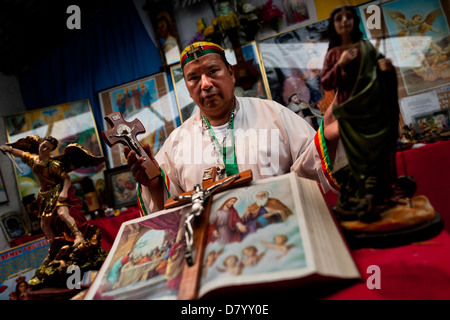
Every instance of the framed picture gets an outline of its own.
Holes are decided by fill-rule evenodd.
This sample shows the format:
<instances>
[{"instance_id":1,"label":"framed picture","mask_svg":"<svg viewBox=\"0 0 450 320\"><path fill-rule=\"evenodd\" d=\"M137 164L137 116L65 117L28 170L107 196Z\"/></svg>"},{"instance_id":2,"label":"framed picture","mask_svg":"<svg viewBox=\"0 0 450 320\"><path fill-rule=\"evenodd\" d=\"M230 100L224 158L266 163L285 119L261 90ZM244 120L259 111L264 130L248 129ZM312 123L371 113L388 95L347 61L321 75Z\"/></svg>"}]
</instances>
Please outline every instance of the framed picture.
<instances>
[{"instance_id":1,"label":"framed picture","mask_svg":"<svg viewBox=\"0 0 450 320\"><path fill-rule=\"evenodd\" d=\"M246 90L237 86L235 88L235 95L240 96L255 97L271 99L270 91L268 85L262 66L261 57L258 46L257 47L255 40L242 46L243 56L245 61L252 61L253 65L259 72L259 77L253 86ZM184 121L194 114L198 108L190 96L184 81L183 72L179 63L170 68L173 85L177 103L181 115L182 121ZM225 49L226 60L232 65L236 64L237 60L233 50L231 49Z\"/></svg>"},{"instance_id":2,"label":"framed picture","mask_svg":"<svg viewBox=\"0 0 450 320\"><path fill-rule=\"evenodd\" d=\"M152 148L153 155L160 149L166 138L181 122L178 108L177 107L173 95L169 89L166 73L157 73L157 74L146 77L105 90L98 93L99 100L102 114L102 118L113 112L120 112L125 121L132 121L137 118L142 122L146 132L137 137L143 143L148 143ZM108 156L109 168L119 167L126 164L126 160L123 155L123 150L124 146L121 144L117 144L111 147L106 148ZM110 129L109 124L104 120L104 130Z\"/></svg>"},{"instance_id":3,"label":"framed picture","mask_svg":"<svg viewBox=\"0 0 450 320\"><path fill-rule=\"evenodd\" d=\"M18 212L10 212L1 216L1 224L5 234L9 241L19 237L27 235L27 229L20 213Z\"/></svg>"},{"instance_id":4,"label":"framed picture","mask_svg":"<svg viewBox=\"0 0 450 320\"><path fill-rule=\"evenodd\" d=\"M0 173L0 204L5 203L9 201L8 199L8 195L7 194L6 189L1 172Z\"/></svg>"},{"instance_id":5,"label":"framed picture","mask_svg":"<svg viewBox=\"0 0 450 320\"><path fill-rule=\"evenodd\" d=\"M423 138L436 138L440 136L446 134L447 136L450 129L449 119L450 117L448 108L444 110L442 110L431 112L426 113L415 117L415 126L416 132L420 134Z\"/></svg>"},{"instance_id":6,"label":"framed picture","mask_svg":"<svg viewBox=\"0 0 450 320\"><path fill-rule=\"evenodd\" d=\"M181 45L170 1L147 1L147 4L145 8L149 13L155 35L156 41L158 45L164 68L180 61Z\"/></svg>"},{"instance_id":7,"label":"framed picture","mask_svg":"<svg viewBox=\"0 0 450 320\"><path fill-rule=\"evenodd\" d=\"M29 111L11 115L4 117L5 126L9 142L14 142L29 135L35 134L41 137L52 136L58 140L58 147L53 154L61 154L69 143L78 143L82 145L93 154L97 156L103 156L101 145L90 103L88 99L77 101ZM16 172L21 198L31 194L38 195L40 187L37 180L29 167L19 159L15 158L24 173ZM94 182L103 177L103 171L105 167L105 163L95 167L83 167L73 171L70 174L73 180L87 176L89 176Z\"/></svg>"},{"instance_id":8,"label":"framed picture","mask_svg":"<svg viewBox=\"0 0 450 320\"><path fill-rule=\"evenodd\" d=\"M446 52L450 38L450 31L448 21L450 17L450 5L449 1L431 0L417 0L413 1L399 0L386 3L382 5L383 14L395 57L394 62L399 69L405 86L406 94L409 95L440 87L449 83L450 77L450 67Z\"/></svg>"},{"instance_id":9,"label":"framed picture","mask_svg":"<svg viewBox=\"0 0 450 320\"><path fill-rule=\"evenodd\" d=\"M258 43L272 99L296 112L306 108L310 108L312 115L309 122L313 127L317 128L327 108L331 103L334 97L334 92L322 90L320 83L320 75L323 65L323 61L327 51L329 39L327 35L328 19L302 27L271 37L262 40Z\"/></svg>"},{"instance_id":10,"label":"framed picture","mask_svg":"<svg viewBox=\"0 0 450 320\"><path fill-rule=\"evenodd\" d=\"M195 113L198 108L194 101L190 96L184 80L183 72L180 63L175 65L171 66L170 70L177 104L180 111L181 121L182 123Z\"/></svg>"},{"instance_id":11,"label":"framed picture","mask_svg":"<svg viewBox=\"0 0 450 320\"><path fill-rule=\"evenodd\" d=\"M125 207L133 206L137 204L137 199L136 182L133 175L131 171L127 165L111 169L105 171L105 177L107 197L109 206L115 209Z\"/></svg>"},{"instance_id":12,"label":"framed picture","mask_svg":"<svg viewBox=\"0 0 450 320\"><path fill-rule=\"evenodd\" d=\"M75 196L80 199L82 200L82 210L86 215L89 211L89 210L86 199L85 194L82 183L83 179L84 178L77 178L79 179L72 180L71 183L73 187Z\"/></svg>"}]
</instances>

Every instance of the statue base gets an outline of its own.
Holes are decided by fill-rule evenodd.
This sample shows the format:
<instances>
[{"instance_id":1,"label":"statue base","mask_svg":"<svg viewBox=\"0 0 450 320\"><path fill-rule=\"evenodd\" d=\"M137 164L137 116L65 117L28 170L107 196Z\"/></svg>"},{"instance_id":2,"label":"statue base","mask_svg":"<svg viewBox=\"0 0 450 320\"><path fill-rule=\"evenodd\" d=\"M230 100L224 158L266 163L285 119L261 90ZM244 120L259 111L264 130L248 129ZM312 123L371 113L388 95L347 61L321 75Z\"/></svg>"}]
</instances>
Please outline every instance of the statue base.
<instances>
[{"instance_id":1,"label":"statue base","mask_svg":"<svg viewBox=\"0 0 450 320\"><path fill-rule=\"evenodd\" d=\"M436 212L430 203L427 197L421 195L413 197L408 205L398 205L382 213L380 220L369 223L365 223L358 220L352 221L340 221L342 231L350 248L354 249L363 248L386 248L404 245L429 239L439 234L442 230L444 225L440 214Z\"/></svg>"}]
</instances>

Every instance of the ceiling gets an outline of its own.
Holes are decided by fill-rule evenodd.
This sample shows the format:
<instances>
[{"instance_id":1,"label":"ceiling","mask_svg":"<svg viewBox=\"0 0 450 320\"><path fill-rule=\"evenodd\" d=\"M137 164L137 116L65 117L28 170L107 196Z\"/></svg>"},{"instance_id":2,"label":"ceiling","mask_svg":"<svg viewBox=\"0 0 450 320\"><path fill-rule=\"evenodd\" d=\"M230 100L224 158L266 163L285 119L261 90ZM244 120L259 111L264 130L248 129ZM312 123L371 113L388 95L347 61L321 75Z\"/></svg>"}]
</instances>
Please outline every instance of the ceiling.
<instances>
[{"instance_id":1,"label":"ceiling","mask_svg":"<svg viewBox=\"0 0 450 320\"><path fill-rule=\"evenodd\" d=\"M81 26L85 25L98 12L106 5L107 0L80 0L76 1L62 0L0 0L0 72L8 75L13 74L18 74L25 70L28 66L33 64L43 58L56 47L73 35L76 30L69 30L66 25L66 21L71 15L71 13L66 13L68 6L74 4L80 6L81 16Z\"/></svg>"}]
</instances>

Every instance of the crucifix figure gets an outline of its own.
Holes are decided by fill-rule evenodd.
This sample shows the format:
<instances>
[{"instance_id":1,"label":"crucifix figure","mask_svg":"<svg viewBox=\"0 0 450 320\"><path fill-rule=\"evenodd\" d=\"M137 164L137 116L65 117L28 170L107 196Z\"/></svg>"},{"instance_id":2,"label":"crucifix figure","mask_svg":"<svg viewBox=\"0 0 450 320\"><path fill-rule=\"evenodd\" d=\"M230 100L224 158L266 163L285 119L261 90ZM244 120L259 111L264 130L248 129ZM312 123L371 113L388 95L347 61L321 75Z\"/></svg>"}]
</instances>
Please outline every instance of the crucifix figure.
<instances>
[{"instance_id":1,"label":"crucifix figure","mask_svg":"<svg viewBox=\"0 0 450 320\"><path fill-rule=\"evenodd\" d=\"M144 161L143 165L145 166L147 178L151 180L160 176L161 174L160 169L156 166L152 160L154 159L152 154L147 154L136 137L139 133L144 133L145 129L140 121L136 119L131 122L126 122L123 118L120 112L115 112L106 116L105 119L111 126L110 130L102 132L102 136L107 145L111 148L115 143L120 143L135 151L137 157L143 157Z\"/></svg>"},{"instance_id":2,"label":"crucifix figure","mask_svg":"<svg viewBox=\"0 0 450 320\"><path fill-rule=\"evenodd\" d=\"M204 205L207 200L215 191L219 189L223 186L239 178L240 177L239 173L219 182L205 189L199 184L196 184L191 195L173 196L174 200L179 201L179 200L184 201L191 201L192 205L191 209L186 213L185 226L185 232L186 246L185 257L188 264L190 267L194 264L192 252L193 244L193 234L192 221L195 217L200 215L204 210Z\"/></svg>"},{"instance_id":3,"label":"crucifix figure","mask_svg":"<svg viewBox=\"0 0 450 320\"><path fill-rule=\"evenodd\" d=\"M215 167L211 168L213 173L210 180L203 180L203 185L199 184L194 185L193 190L178 196L174 196L165 203L165 208L169 208L190 202L192 205L190 210L186 214L184 225L185 227L185 231L186 247L185 256L188 266L192 266L194 263L193 251L194 239L194 233L193 226L194 218L202 214L207 206L210 196L219 191L223 191L229 188L235 187L239 185L247 183L252 180L251 169L214 182L217 171ZM203 228L199 227L199 230L205 231L206 227Z\"/></svg>"}]
</instances>

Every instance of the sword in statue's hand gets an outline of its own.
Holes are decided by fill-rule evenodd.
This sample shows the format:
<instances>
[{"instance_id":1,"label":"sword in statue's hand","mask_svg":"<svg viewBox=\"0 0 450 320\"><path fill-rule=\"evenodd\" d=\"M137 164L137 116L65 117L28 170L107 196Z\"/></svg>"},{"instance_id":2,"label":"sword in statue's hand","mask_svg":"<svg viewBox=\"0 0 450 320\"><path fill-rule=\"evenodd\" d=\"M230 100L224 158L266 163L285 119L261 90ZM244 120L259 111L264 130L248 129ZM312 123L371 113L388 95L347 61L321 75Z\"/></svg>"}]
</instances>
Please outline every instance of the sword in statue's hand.
<instances>
[{"instance_id":1,"label":"sword in statue's hand","mask_svg":"<svg viewBox=\"0 0 450 320\"><path fill-rule=\"evenodd\" d=\"M15 160L14 158L9 151L5 151L1 149L0 150L6 155L7 155L12 162L16 168L20 173L21 174L23 175L24 173L22 169L21 169L19 165Z\"/></svg>"}]
</instances>

